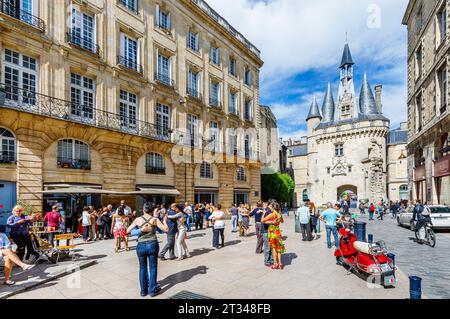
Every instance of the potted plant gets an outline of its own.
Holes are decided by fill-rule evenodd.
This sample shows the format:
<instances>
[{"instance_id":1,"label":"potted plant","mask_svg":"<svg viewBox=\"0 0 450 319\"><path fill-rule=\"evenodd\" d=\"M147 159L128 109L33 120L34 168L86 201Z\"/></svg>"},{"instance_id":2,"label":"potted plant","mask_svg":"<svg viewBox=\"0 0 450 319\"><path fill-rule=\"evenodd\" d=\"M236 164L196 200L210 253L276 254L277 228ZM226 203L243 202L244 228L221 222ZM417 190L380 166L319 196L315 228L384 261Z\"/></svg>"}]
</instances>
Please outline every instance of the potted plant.
<instances>
[{"instance_id":1,"label":"potted plant","mask_svg":"<svg viewBox=\"0 0 450 319\"><path fill-rule=\"evenodd\" d=\"M4 84L0 84L0 105L4 105L5 101L6 93L6 88Z\"/></svg>"}]
</instances>

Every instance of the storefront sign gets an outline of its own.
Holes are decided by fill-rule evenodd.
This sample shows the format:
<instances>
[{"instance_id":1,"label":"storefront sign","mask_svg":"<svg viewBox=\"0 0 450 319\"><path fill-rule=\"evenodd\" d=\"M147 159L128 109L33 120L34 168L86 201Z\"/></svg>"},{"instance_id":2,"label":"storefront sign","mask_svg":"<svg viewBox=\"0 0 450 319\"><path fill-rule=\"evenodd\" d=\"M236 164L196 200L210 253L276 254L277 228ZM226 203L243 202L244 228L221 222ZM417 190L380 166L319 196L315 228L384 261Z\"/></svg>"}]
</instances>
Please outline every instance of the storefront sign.
<instances>
[{"instance_id":1,"label":"storefront sign","mask_svg":"<svg viewBox=\"0 0 450 319\"><path fill-rule=\"evenodd\" d=\"M438 177L449 176L450 174L450 156L447 156L435 161L434 168L434 177Z\"/></svg>"},{"instance_id":2,"label":"storefront sign","mask_svg":"<svg viewBox=\"0 0 450 319\"><path fill-rule=\"evenodd\" d=\"M426 174L425 165L417 167L414 171L414 181L419 182L417 181L422 181L426 179Z\"/></svg>"}]
</instances>

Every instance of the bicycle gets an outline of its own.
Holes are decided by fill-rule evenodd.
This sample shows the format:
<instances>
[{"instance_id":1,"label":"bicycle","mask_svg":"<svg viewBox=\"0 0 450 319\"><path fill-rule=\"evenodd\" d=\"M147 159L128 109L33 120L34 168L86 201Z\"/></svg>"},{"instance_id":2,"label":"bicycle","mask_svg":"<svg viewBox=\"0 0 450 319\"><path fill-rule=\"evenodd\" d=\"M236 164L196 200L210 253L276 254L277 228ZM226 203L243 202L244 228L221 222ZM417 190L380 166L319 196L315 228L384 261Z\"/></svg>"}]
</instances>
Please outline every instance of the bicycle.
<instances>
[{"instance_id":1,"label":"bicycle","mask_svg":"<svg viewBox=\"0 0 450 319\"><path fill-rule=\"evenodd\" d=\"M435 247L436 243L436 237L434 232L432 228L432 224L430 222L426 222L421 228L415 231L415 236L417 241L423 244L426 244L433 248Z\"/></svg>"}]
</instances>

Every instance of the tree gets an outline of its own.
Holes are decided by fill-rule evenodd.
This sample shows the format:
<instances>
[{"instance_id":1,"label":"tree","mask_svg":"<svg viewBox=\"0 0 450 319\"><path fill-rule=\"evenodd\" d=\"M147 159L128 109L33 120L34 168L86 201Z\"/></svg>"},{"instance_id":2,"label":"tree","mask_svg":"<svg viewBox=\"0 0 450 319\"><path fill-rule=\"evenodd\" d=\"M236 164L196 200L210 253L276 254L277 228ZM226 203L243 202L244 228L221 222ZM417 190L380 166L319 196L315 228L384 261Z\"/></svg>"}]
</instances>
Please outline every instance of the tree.
<instances>
[{"instance_id":1,"label":"tree","mask_svg":"<svg viewBox=\"0 0 450 319\"><path fill-rule=\"evenodd\" d=\"M272 174L262 175L261 181L262 185L262 200L267 201L270 199L274 199L281 203L291 202L292 197L294 192L295 184L293 180L290 175L286 174L278 173Z\"/></svg>"}]
</instances>

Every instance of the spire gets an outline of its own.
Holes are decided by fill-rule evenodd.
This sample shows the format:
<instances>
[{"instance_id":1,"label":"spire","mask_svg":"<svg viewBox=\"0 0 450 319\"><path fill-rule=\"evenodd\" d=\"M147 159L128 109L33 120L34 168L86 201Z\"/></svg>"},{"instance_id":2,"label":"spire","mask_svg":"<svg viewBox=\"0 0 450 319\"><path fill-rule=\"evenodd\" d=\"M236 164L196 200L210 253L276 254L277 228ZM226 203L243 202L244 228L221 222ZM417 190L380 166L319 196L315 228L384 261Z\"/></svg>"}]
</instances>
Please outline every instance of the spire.
<instances>
[{"instance_id":1,"label":"spire","mask_svg":"<svg viewBox=\"0 0 450 319\"><path fill-rule=\"evenodd\" d=\"M308 116L306 120L307 121L311 119L316 118L322 119L322 118L317 101L316 96L314 96L313 99Z\"/></svg>"},{"instance_id":2,"label":"spire","mask_svg":"<svg viewBox=\"0 0 450 319\"><path fill-rule=\"evenodd\" d=\"M327 92L325 96L324 101L322 108L322 122L325 123L329 123L334 121L335 108L335 104L331 88L331 85L329 81L328 85Z\"/></svg>"},{"instance_id":3,"label":"spire","mask_svg":"<svg viewBox=\"0 0 450 319\"><path fill-rule=\"evenodd\" d=\"M375 99L371 88L369 82L367 78L367 74L365 73L360 95L359 103L360 107L360 113L364 115L374 115L379 114Z\"/></svg>"},{"instance_id":4,"label":"spire","mask_svg":"<svg viewBox=\"0 0 450 319\"><path fill-rule=\"evenodd\" d=\"M345 45L343 54L341 63L340 68L342 68L348 65L353 65L355 64L353 61L352 57L348 43L345 44Z\"/></svg>"}]
</instances>

